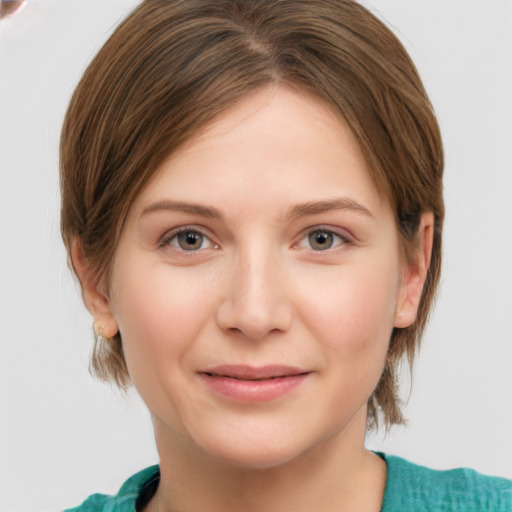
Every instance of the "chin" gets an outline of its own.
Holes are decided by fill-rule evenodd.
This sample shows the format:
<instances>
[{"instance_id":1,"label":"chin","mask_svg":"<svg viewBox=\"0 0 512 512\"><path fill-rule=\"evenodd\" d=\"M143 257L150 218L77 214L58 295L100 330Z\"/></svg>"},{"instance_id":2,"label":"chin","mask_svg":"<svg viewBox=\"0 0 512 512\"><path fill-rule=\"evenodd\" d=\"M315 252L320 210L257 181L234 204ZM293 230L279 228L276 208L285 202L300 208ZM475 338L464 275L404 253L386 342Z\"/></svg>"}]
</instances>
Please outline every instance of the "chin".
<instances>
[{"instance_id":1,"label":"chin","mask_svg":"<svg viewBox=\"0 0 512 512\"><path fill-rule=\"evenodd\" d=\"M268 446L254 446L246 448L234 449L233 445L224 450L219 450L216 452L210 452L214 457L229 466L241 469L252 470L264 470L283 466L290 462L299 458L303 453L299 450L286 450L281 447L274 449Z\"/></svg>"},{"instance_id":2,"label":"chin","mask_svg":"<svg viewBox=\"0 0 512 512\"><path fill-rule=\"evenodd\" d=\"M266 429L262 428L258 431L248 428L243 431L234 432L226 430L221 436L216 436L211 430L206 438L194 440L196 446L205 454L226 465L237 468L252 470L262 470L279 467L305 458L313 451L331 437L331 435L306 436L304 432L294 432L290 429L282 428L277 430L272 428Z\"/></svg>"}]
</instances>

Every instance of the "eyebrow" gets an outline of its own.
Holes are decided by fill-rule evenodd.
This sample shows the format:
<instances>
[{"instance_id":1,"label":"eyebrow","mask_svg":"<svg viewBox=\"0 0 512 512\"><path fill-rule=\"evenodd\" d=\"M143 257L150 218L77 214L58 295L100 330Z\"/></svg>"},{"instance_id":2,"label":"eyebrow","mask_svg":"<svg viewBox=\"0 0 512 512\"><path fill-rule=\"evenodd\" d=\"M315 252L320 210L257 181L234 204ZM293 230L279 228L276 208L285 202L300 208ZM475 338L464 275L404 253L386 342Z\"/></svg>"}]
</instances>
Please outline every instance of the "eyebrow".
<instances>
[{"instance_id":1,"label":"eyebrow","mask_svg":"<svg viewBox=\"0 0 512 512\"><path fill-rule=\"evenodd\" d=\"M158 201L146 207L142 212L141 217L149 213L159 211L179 211L191 214L193 214L209 218L213 218L217 219L222 217L221 212L217 209L212 207L191 203L179 201L167 200L168 199Z\"/></svg>"},{"instance_id":2,"label":"eyebrow","mask_svg":"<svg viewBox=\"0 0 512 512\"><path fill-rule=\"evenodd\" d=\"M301 204L295 205L288 210L285 215L285 218L292 220L305 216L314 215L323 213L334 210L347 210L362 214L371 218L375 218L369 209L353 200L349 198L341 197L343 198L334 198L326 200L306 202Z\"/></svg>"},{"instance_id":3,"label":"eyebrow","mask_svg":"<svg viewBox=\"0 0 512 512\"><path fill-rule=\"evenodd\" d=\"M337 210L347 210L362 214L371 218L375 218L369 209L353 200L348 198L335 198L319 201L312 201L294 205L286 211L284 218L290 220L295 220L301 217L320 214L330 211ZM141 217L149 213L160 211L178 211L201 216L208 218L219 219L223 217L221 211L213 207L187 202L166 199L155 202L143 209Z\"/></svg>"}]
</instances>

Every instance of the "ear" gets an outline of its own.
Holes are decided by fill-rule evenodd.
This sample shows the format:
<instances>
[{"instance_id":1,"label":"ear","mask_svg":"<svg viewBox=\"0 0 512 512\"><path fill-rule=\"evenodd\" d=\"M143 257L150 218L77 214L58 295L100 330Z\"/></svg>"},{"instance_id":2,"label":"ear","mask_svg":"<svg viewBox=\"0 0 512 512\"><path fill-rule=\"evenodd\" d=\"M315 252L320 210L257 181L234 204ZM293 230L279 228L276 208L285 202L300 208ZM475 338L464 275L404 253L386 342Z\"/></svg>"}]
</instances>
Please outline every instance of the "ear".
<instances>
[{"instance_id":1,"label":"ear","mask_svg":"<svg viewBox=\"0 0 512 512\"><path fill-rule=\"evenodd\" d=\"M97 273L92 270L88 264L84 254L80 239L75 239L72 244L71 253L71 257L74 269L80 281L82 289L82 297L87 308L94 318L94 330L96 334L104 338L112 338L118 333L118 326L114 316L111 310L108 296Z\"/></svg>"},{"instance_id":2,"label":"ear","mask_svg":"<svg viewBox=\"0 0 512 512\"><path fill-rule=\"evenodd\" d=\"M408 327L415 321L426 278L430 263L433 243L434 223L434 216L432 212L426 212L421 215L417 238L417 245L415 253L412 259L406 263L401 281L395 313L394 327L403 328Z\"/></svg>"}]
</instances>

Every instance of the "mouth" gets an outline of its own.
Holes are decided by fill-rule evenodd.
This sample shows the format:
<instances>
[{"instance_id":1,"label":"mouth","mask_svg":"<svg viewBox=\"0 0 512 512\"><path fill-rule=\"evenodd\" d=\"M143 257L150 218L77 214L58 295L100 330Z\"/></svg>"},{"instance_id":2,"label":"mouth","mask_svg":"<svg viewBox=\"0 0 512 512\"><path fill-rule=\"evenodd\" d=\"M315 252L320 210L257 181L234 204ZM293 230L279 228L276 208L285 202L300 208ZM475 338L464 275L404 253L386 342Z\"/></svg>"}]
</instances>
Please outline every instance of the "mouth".
<instances>
[{"instance_id":1,"label":"mouth","mask_svg":"<svg viewBox=\"0 0 512 512\"><path fill-rule=\"evenodd\" d=\"M205 372L205 374L211 377L221 377L244 381L254 382L279 379L281 378L292 377L298 375L304 375L308 372L290 375L279 375L263 377L255 378L241 377L229 375L220 374Z\"/></svg>"},{"instance_id":2,"label":"mouth","mask_svg":"<svg viewBox=\"0 0 512 512\"><path fill-rule=\"evenodd\" d=\"M211 377L227 378L244 381L255 381L253 382L272 380L305 375L310 371L288 366L276 365L261 367L254 367L242 365L225 365L199 372Z\"/></svg>"},{"instance_id":3,"label":"mouth","mask_svg":"<svg viewBox=\"0 0 512 512\"><path fill-rule=\"evenodd\" d=\"M254 367L242 365L225 365L207 369L199 373L199 377L206 385L208 389L219 395L232 401L250 403L271 401L291 392L307 379L312 372L308 370L287 366L276 366Z\"/></svg>"}]
</instances>

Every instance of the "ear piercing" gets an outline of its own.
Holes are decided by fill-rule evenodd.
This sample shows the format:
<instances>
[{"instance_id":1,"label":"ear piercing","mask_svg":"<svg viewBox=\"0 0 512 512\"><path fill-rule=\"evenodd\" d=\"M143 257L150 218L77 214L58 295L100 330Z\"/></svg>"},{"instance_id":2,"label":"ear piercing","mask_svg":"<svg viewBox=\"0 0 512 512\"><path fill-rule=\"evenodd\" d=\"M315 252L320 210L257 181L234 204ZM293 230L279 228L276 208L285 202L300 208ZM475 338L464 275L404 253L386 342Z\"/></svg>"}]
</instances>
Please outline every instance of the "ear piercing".
<instances>
[{"instance_id":1,"label":"ear piercing","mask_svg":"<svg viewBox=\"0 0 512 512\"><path fill-rule=\"evenodd\" d=\"M105 325L98 320L95 320L93 326L94 331L96 335L103 338L104 337Z\"/></svg>"},{"instance_id":2,"label":"ear piercing","mask_svg":"<svg viewBox=\"0 0 512 512\"><path fill-rule=\"evenodd\" d=\"M94 321L93 326L94 332L96 336L108 340L114 338L118 332L118 328L116 323L114 319L103 317Z\"/></svg>"}]
</instances>

